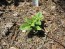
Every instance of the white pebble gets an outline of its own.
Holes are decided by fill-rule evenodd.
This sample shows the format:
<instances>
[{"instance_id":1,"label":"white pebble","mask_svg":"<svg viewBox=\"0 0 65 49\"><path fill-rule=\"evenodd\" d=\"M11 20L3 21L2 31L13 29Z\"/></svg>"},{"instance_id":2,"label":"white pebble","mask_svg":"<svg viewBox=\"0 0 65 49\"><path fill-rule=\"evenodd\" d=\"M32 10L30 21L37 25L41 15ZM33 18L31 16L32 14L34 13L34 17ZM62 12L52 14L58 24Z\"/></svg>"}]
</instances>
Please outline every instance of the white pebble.
<instances>
[{"instance_id":1,"label":"white pebble","mask_svg":"<svg viewBox=\"0 0 65 49\"><path fill-rule=\"evenodd\" d=\"M8 48L11 49L16 49L18 48L12 47Z\"/></svg>"},{"instance_id":2,"label":"white pebble","mask_svg":"<svg viewBox=\"0 0 65 49\"><path fill-rule=\"evenodd\" d=\"M51 10L55 10L56 6L51 6Z\"/></svg>"},{"instance_id":3,"label":"white pebble","mask_svg":"<svg viewBox=\"0 0 65 49\"><path fill-rule=\"evenodd\" d=\"M22 30L22 32L26 32L26 30Z\"/></svg>"},{"instance_id":4,"label":"white pebble","mask_svg":"<svg viewBox=\"0 0 65 49\"><path fill-rule=\"evenodd\" d=\"M18 14L20 13L16 12L12 15L14 16L18 16Z\"/></svg>"}]
</instances>

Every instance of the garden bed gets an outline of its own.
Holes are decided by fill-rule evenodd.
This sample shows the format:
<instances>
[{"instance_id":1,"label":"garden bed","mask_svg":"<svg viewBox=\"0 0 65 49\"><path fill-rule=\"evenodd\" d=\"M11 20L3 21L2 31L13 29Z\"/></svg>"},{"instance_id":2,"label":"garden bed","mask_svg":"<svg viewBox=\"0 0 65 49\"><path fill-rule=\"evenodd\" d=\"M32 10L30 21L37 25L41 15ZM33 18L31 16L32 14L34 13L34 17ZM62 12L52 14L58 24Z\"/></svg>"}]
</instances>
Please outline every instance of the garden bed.
<instances>
[{"instance_id":1,"label":"garden bed","mask_svg":"<svg viewBox=\"0 0 65 49\"><path fill-rule=\"evenodd\" d=\"M19 5L18 6L14 6L13 4L5 6L6 5L0 6L0 49L65 49L65 4L64 6L65 2L64 0L56 0L58 1L54 0L55 1L51 0L45 0L42 2L40 2L40 6L39 7L35 7L31 5L31 2L19 2ZM31 31L30 33L26 32L24 33L19 29L20 25L24 22L24 18L26 17L30 18L31 16L36 14L37 12L41 11L43 15L45 18L45 23L41 26L43 27L45 31L44 32L40 31L38 31L40 32L34 35Z\"/></svg>"}]
</instances>

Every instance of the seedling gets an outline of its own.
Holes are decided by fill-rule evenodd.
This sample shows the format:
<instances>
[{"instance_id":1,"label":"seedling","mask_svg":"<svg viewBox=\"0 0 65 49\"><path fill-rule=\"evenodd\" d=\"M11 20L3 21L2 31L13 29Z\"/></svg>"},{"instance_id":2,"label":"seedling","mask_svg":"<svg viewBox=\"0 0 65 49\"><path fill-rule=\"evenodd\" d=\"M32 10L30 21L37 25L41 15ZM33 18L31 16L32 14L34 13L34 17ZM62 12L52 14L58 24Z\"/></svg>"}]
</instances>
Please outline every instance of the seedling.
<instances>
[{"instance_id":1,"label":"seedling","mask_svg":"<svg viewBox=\"0 0 65 49\"><path fill-rule=\"evenodd\" d=\"M42 30L41 26L40 28L42 19L44 19L44 18L41 12L38 12L37 14L33 16L29 19L30 18L26 18L24 23L20 26L20 30L25 31L23 30L27 31L31 31L31 30L35 31Z\"/></svg>"}]
</instances>

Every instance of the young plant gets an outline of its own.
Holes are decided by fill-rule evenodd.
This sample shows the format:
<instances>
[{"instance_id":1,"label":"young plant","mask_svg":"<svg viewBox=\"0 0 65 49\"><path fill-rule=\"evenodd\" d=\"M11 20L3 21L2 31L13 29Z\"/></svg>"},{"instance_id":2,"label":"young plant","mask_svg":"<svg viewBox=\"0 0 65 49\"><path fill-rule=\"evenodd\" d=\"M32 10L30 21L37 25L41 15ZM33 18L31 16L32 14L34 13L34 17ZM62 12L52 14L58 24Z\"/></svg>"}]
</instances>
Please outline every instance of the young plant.
<instances>
[{"instance_id":1,"label":"young plant","mask_svg":"<svg viewBox=\"0 0 65 49\"><path fill-rule=\"evenodd\" d=\"M41 22L43 18L43 16L41 12L39 12L35 15L31 17L33 18L30 19L26 18L24 23L20 26L20 30L21 30L24 31L22 30L31 31L32 30L37 31L43 29L39 26L41 26Z\"/></svg>"}]
</instances>

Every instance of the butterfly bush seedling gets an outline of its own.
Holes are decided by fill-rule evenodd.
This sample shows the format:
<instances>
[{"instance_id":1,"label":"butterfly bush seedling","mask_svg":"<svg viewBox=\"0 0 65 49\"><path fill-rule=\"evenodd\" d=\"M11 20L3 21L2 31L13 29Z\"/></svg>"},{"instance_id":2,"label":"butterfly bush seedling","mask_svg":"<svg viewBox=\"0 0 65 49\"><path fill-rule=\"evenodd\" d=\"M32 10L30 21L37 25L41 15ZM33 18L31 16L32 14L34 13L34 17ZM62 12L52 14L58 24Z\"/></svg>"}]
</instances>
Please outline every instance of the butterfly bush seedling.
<instances>
[{"instance_id":1,"label":"butterfly bush seedling","mask_svg":"<svg viewBox=\"0 0 65 49\"><path fill-rule=\"evenodd\" d=\"M33 16L29 19L30 18L26 18L24 23L20 26L20 30L25 31L29 31L34 30L35 31L42 30L41 26L40 28L42 19L44 19L44 18L41 12L37 12L39 13L35 13L37 14Z\"/></svg>"}]
</instances>

